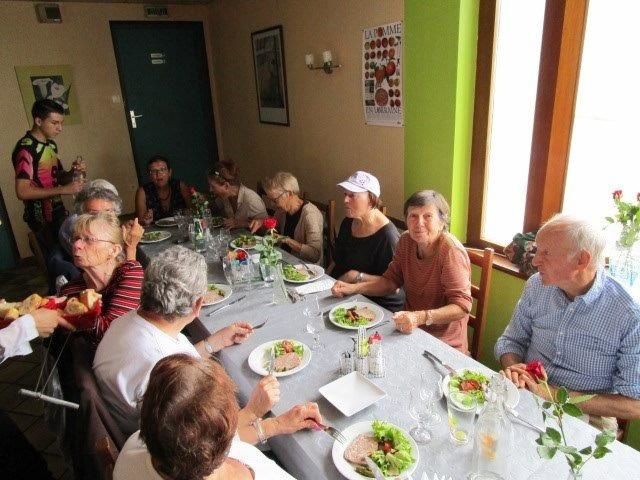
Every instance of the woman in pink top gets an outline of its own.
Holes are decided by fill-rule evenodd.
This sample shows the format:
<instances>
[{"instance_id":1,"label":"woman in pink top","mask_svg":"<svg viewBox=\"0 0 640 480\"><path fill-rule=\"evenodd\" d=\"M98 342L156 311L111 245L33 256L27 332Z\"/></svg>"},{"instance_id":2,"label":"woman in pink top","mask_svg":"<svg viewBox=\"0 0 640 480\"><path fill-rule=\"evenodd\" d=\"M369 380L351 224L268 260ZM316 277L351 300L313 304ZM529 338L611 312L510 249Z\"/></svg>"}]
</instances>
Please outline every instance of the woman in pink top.
<instances>
[{"instance_id":1,"label":"woman in pink top","mask_svg":"<svg viewBox=\"0 0 640 480\"><path fill-rule=\"evenodd\" d=\"M366 275L361 283L351 284L337 281L332 290L334 296L340 297L357 293L380 296L394 291L400 287L404 287L406 297L404 310L393 315L397 330L407 334L419 327L464 353L468 353L467 330L468 315L472 306L470 275L470 261L462 244L448 231L449 217L449 206L442 195L432 190L424 190L414 193L405 203L404 212L408 230L401 237L396 248L392 262L382 276Z\"/></svg>"}]
</instances>

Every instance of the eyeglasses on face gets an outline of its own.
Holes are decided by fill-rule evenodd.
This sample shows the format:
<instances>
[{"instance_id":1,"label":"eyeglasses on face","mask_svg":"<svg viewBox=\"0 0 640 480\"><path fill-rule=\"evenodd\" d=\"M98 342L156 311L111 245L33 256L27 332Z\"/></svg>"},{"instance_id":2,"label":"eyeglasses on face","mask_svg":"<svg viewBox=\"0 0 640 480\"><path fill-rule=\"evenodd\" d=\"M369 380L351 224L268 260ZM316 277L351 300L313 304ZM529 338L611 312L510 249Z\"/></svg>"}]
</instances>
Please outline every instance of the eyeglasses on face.
<instances>
[{"instance_id":1,"label":"eyeglasses on face","mask_svg":"<svg viewBox=\"0 0 640 480\"><path fill-rule=\"evenodd\" d=\"M115 243L109 240L101 239L100 239L90 236L76 235L72 237L72 243L77 243L75 242L80 241L84 244L89 245L93 245L99 242L102 242L114 244Z\"/></svg>"},{"instance_id":2,"label":"eyeglasses on face","mask_svg":"<svg viewBox=\"0 0 640 480\"><path fill-rule=\"evenodd\" d=\"M288 191L284 190L279 194L279 195L274 198L267 196L269 199L270 200L275 203Z\"/></svg>"},{"instance_id":3,"label":"eyeglasses on face","mask_svg":"<svg viewBox=\"0 0 640 480\"><path fill-rule=\"evenodd\" d=\"M149 172L150 175L161 175L168 172L168 168L166 167L159 167L161 168L150 169Z\"/></svg>"}]
</instances>

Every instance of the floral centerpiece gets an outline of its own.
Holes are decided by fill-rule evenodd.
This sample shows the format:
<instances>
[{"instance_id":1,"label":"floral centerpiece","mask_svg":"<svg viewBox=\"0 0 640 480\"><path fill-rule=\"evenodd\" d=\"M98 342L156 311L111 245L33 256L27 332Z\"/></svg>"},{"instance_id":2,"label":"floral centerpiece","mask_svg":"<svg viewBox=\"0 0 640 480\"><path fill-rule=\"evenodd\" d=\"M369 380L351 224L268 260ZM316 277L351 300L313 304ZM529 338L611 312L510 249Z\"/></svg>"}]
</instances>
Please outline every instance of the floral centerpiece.
<instances>
[{"instance_id":1,"label":"floral centerpiece","mask_svg":"<svg viewBox=\"0 0 640 480\"><path fill-rule=\"evenodd\" d=\"M209 213L209 203L206 195L198 192L194 187L190 187L191 203L191 208L192 214L194 218L205 218Z\"/></svg>"},{"instance_id":2,"label":"floral centerpiece","mask_svg":"<svg viewBox=\"0 0 640 480\"><path fill-rule=\"evenodd\" d=\"M618 223L623 227L618 242L622 247L631 248L637 242L640 237L640 191L636 196L636 202L634 203L623 201L622 198L623 193L622 190L617 190L612 193L615 205L617 209L617 214L612 217L605 217L610 224Z\"/></svg>"},{"instance_id":3,"label":"floral centerpiece","mask_svg":"<svg viewBox=\"0 0 640 480\"><path fill-rule=\"evenodd\" d=\"M532 361L526 365L526 372L542 387L543 391L550 400L545 400L542 404L542 416L545 423L550 420L554 421L558 428L547 426L545 432L536 439L538 455L544 459L552 459L558 451L564 455L569 465L571 478L581 478L581 471L585 464L592 459L599 459L612 451L606 446L615 440L615 432L606 430L596 435L593 446L588 446L581 449L569 445L565 431L564 418L565 414L575 417L580 417L584 414L577 405L594 397L590 394L580 395L570 397L565 387L559 387L553 392L548 383L546 373L541 361Z\"/></svg>"},{"instance_id":4,"label":"floral centerpiece","mask_svg":"<svg viewBox=\"0 0 640 480\"><path fill-rule=\"evenodd\" d=\"M262 246L260 254L261 263L268 265L275 266L282 256L276 251L275 246L278 239L278 235L276 231L277 221L275 217L266 217L263 222L263 226L266 230L266 234L262 240Z\"/></svg>"}]
</instances>

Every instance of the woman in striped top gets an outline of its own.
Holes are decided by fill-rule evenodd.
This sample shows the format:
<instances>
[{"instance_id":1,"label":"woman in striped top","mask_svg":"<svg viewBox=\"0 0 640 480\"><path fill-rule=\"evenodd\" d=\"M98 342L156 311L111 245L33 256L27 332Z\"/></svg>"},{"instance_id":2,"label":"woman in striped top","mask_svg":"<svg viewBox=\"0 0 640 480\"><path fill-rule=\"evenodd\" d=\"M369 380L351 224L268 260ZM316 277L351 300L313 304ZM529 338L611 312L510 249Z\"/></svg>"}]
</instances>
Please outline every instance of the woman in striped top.
<instances>
[{"instance_id":1,"label":"woman in striped top","mask_svg":"<svg viewBox=\"0 0 640 480\"><path fill-rule=\"evenodd\" d=\"M95 329L91 332L92 341L97 345L112 321L130 310L136 309L139 305L143 276L143 269L139 262L135 260L135 246L138 242L143 231L136 222L126 227L121 227L118 218L108 213L101 213L94 215L81 215L75 223L72 241L72 249L74 264L84 272L78 280L66 284L61 290L61 294L70 297L78 296L84 289L91 288L102 294L102 310L96 321Z\"/></svg>"},{"instance_id":2,"label":"woman in striped top","mask_svg":"<svg viewBox=\"0 0 640 480\"><path fill-rule=\"evenodd\" d=\"M351 284L336 282L332 290L333 295L339 297L356 293L368 295L385 295L403 286L406 296L404 310L393 314L398 331L409 334L418 326L464 353L468 354L467 325L471 304L470 262L465 249L455 237L448 232L449 206L442 195L432 190L415 192L405 203L404 212L408 230L401 237L397 245L392 262L382 276L366 275L361 283Z\"/></svg>"}]
</instances>

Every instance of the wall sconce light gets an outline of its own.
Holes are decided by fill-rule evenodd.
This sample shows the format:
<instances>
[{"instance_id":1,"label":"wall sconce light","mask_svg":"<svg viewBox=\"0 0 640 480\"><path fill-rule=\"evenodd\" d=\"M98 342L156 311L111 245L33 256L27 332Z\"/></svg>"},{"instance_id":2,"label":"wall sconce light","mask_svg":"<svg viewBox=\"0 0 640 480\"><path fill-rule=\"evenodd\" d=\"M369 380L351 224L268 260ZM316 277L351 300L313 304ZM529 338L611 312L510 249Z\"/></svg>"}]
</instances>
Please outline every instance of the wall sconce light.
<instances>
[{"instance_id":1,"label":"wall sconce light","mask_svg":"<svg viewBox=\"0 0 640 480\"><path fill-rule=\"evenodd\" d=\"M339 64L334 64L332 58L332 52L328 50L323 52L323 65L319 66L314 66L314 55L310 53L305 55L305 62L309 70L315 70L322 69L327 74L333 73L333 69L339 68L342 66Z\"/></svg>"}]
</instances>

